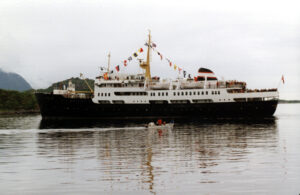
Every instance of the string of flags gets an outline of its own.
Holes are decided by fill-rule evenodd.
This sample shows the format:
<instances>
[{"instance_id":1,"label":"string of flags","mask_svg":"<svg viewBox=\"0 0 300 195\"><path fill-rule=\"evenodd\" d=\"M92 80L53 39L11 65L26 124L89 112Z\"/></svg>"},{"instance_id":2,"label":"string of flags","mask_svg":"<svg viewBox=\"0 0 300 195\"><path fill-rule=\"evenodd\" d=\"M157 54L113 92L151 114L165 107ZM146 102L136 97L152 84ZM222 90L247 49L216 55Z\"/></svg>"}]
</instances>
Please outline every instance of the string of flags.
<instances>
[{"instance_id":1,"label":"string of flags","mask_svg":"<svg viewBox=\"0 0 300 195\"><path fill-rule=\"evenodd\" d=\"M135 52L125 60L122 61L122 64L125 66L123 67L127 67L128 63L130 63L133 59L138 57L138 55L144 51L143 48L141 48L136 51L138 52ZM120 70L120 65L116 65L118 66L115 66L116 71L119 72Z\"/></svg>"},{"instance_id":2,"label":"string of flags","mask_svg":"<svg viewBox=\"0 0 300 195\"><path fill-rule=\"evenodd\" d=\"M161 61L165 59L168 63L170 67L173 67L175 71L178 71L179 75L182 73L184 78L186 78L187 75L189 79L190 77L191 79L191 74L187 74L187 71L180 67L174 63L168 58L164 58L161 52L160 52L156 49L157 45L156 44L152 42L150 46L151 49L155 52L156 52L159 57L160 57ZM126 59L122 61L123 66L126 67L133 59L138 57L139 55L139 54L143 53L144 49L143 48L139 48L139 49ZM118 65L114 67L118 73L120 70L120 65ZM148 47L148 43L143 44L147 47Z\"/></svg>"},{"instance_id":3,"label":"string of flags","mask_svg":"<svg viewBox=\"0 0 300 195\"><path fill-rule=\"evenodd\" d=\"M161 60L165 59L168 63L170 67L174 66L173 67L175 71L178 70L179 76L182 72L183 73L183 77L186 78L186 76L188 76L188 78L191 78L191 74L186 75L188 74L187 73L187 71L183 70L184 69L180 67L174 63L168 58L164 58L163 57L162 53L157 50L156 48L156 44L155 43L151 43L153 44L149 47L151 47L153 51L155 51L160 58ZM147 42L145 45L148 46Z\"/></svg>"}]
</instances>

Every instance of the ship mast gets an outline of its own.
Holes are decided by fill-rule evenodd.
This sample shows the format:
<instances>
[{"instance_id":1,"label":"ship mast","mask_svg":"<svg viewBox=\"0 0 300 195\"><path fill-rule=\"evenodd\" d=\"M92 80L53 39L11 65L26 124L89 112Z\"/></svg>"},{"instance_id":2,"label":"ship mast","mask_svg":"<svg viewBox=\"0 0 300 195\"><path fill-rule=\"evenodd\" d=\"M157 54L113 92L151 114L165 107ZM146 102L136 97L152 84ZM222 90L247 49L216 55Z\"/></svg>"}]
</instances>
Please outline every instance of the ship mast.
<instances>
[{"instance_id":1,"label":"ship mast","mask_svg":"<svg viewBox=\"0 0 300 195\"><path fill-rule=\"evenodd\" d=\"M110 69L110 59L111 55L109 51L108 58L108 66L107 71L109 75Z\"/></svg>"},{"instance_id":2,"label":"ship mast","mask_svg":"<svg viewBox=\"0 0 300 195\"><path fill-rule=\"evenodd\" d=\"M145 63L145 61L140 63L140 67L144 69L145 69L145 78L149 80L147 81L151 81L150 63L150 57L151 41L151 33L149 29L148 41L147 46L148 46L147 51L147 59Z\"/></svg>"}]
</instances>

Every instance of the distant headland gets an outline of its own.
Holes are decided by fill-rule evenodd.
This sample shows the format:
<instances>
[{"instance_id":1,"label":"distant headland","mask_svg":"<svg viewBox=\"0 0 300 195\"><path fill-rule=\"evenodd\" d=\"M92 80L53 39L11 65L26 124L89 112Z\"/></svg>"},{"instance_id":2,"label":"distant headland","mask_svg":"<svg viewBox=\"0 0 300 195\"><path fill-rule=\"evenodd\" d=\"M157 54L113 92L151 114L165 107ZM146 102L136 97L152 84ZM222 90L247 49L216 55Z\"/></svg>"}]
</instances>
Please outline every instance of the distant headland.
<instances>
[{"instance_id":1,"label":"distant headland","mask_svg":"<svg viewBox=\"0 0 300 195\"><path fill-rule=\"evenodd\" d=\"M0 67L0 89L12 90L21 91L26 91L32 89L32 88L28 82L20 75L16 73L7 72L3 71Z\"/></svg>"}]
</instances>

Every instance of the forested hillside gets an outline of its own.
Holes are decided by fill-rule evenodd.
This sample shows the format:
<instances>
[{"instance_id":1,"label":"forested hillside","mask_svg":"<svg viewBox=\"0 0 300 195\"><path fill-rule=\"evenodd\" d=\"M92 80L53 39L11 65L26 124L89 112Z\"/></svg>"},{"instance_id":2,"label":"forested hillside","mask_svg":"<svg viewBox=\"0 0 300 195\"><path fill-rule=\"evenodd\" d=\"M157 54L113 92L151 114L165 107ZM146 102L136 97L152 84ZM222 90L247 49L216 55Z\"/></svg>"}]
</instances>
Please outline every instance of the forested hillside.
<instances>
[{"instance_id":1,"label":"forested hillside","mask_svg":"<svg viewBox=\"0 0 300 195\"><path fill-rule=\"evenodd\" d=\"M24 110L38 110L39 108L36 99L34 95L34 91L33 90L29 90L24 92L13 91L11 90L6 90L0 89L0 111L4 111L11 110L15 111Z\"/></svg>"},{"instance_id":2,"label":"forested hillside","mask_svg":"<svg viewBox=\"0 0 300 195\"><path fill-rule=\"evenodd\" d=\"M41 92L51 93L52 92L54 88L59 89L63 89L64 84L67 88L69 80L71 80L73 84L75 84L76 91L90 91L87 85L84 80L81 79L77 77L75 78L71 77L73 78L68 79L58 82L57 82L53 84L49 87L45 89L40 89L36 91ZM94 89L94 80L90 79L86 79L86 80L91 88Z\"/></svg>"}]
</instances>

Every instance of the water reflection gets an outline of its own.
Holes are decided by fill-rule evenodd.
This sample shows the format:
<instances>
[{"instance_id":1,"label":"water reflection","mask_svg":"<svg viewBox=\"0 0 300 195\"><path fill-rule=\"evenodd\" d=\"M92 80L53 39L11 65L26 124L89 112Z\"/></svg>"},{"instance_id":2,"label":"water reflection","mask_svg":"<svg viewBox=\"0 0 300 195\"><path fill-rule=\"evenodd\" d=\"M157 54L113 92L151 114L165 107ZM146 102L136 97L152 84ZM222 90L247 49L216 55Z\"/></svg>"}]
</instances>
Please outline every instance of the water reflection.
<instances>
[{"instance_id":1,"label":"water reflection","mask_svg":"<svg viewBox=\"0 0 300 195\"><path fill-rule=\"evenodd\" d=\"M262 154L276 154L278 147L278 138L277 127L275 118L256 121L243 119L239 120L225 119L196 121L192 120L176 121L173 130L164 129L152 130L143 127L148 121L124 121L117 123L94 121L60 121L55 123L47 121L41 122L36 141L38 155L43 158L58 160L59 164L68 164L69 171L75 171L76 165L88 164L83 171L88 181L101 181L101 190L110 189L116 191L123 191L127 189L146 191L154 194L158 191L181 188L195 190L199 189L199 184L220 184L233 173L242 173L251 169L244 164L251 164L254 155L257 161L262 160ZM75 126L82 129L74 129ZM69 164L74 164L73 168Z\"/></svg>"}]
</instances>

